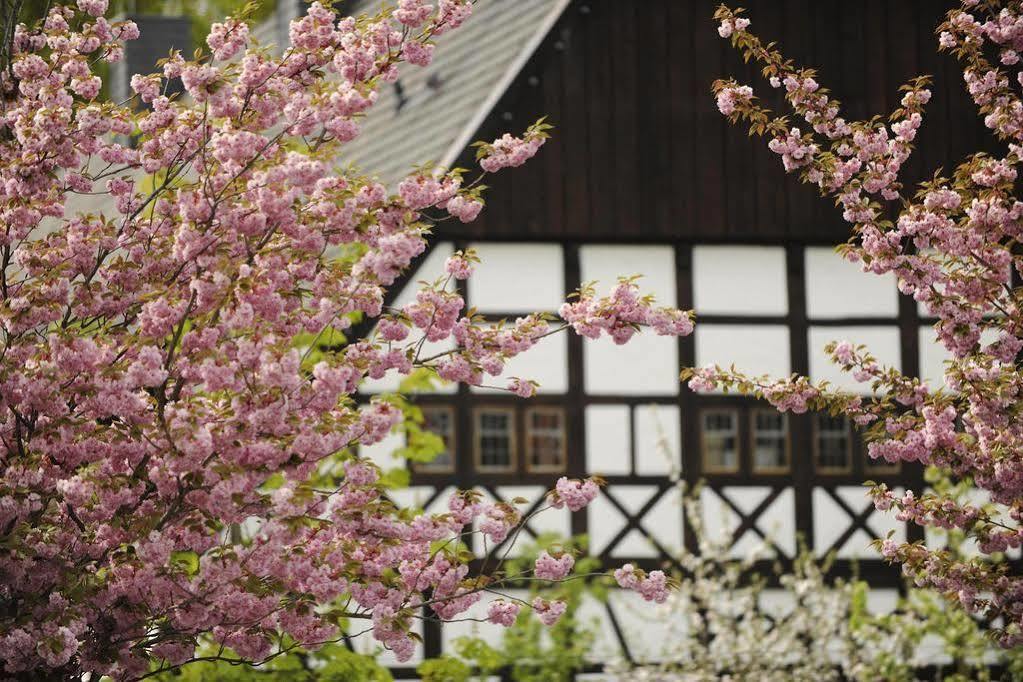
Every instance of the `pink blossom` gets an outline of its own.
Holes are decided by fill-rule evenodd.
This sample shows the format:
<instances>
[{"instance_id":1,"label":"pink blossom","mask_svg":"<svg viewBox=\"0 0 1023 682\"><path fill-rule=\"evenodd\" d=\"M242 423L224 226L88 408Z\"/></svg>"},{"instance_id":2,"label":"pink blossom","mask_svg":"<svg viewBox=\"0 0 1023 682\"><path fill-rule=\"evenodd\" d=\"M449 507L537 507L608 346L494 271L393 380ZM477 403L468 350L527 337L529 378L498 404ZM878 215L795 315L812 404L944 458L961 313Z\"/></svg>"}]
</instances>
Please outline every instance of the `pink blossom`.
<instances>
[{"instance_id":1,"label":"pink blossom","mask_svg":"<svg viewBox=\"0 0 1023 682\"><path fill-rule=\"evenodd\" d=\"M508 627L513 625L520 610L521 606L517 603L500 600L494 600L488 608L488 621L497 625Z\"/></svg>"},{"instance_id":2,"label":"pink blossom","mask_svg":"<svg viewBox=\"0 0 1023 682\"><path fill-rule=\"evenodd\" d=\"M553 557L546 551L542 551L535 562L534 569L534 573L537 578L555 581L564 579L570 572L575 563L574 558L571 554L563 554L557 558Z\"/></svg>"},{"instance_id":3,"label":"pink blossom","mask_svg":"<svg viewBox=\"0 0 1023 682\"><path fill-rule=\"evenodd\" d=\"M544 625L551 626L555 624L561 617L567 609L567 604L563 601L557 600L549 601L545 600L540 597L535 597L532 604L534 611Z\"/></svg>"},{"instance_id":4,"label":"pink blossom","mask_svg":"<svg viewBox=\"0 0 1023 682\"><path fill-rule=\"evenodd\" d=\"M557 482L551 503L556 509L566 506L572 511L579 511L590 503L599 494L599 489L596 483L591 479L581 481L560 477Z\"/></svg>"}]
</instances>

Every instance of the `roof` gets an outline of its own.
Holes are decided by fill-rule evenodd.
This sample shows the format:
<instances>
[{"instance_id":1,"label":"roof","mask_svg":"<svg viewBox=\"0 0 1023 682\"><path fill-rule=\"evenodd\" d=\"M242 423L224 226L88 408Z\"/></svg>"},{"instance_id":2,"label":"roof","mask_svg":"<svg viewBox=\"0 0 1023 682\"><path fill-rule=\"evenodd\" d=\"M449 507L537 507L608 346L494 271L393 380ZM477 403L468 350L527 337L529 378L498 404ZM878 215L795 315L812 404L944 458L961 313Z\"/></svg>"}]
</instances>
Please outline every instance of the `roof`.
<instances>
[{"instance_id":1,"label":"roof","mask_svg":"<svg viewBox=\"0 0 1023 682\"><path fill-rule=\"evenodd\" d=\"M342 148L341 164L354 163L360 171L391 187L416 165L429 162L450 166L472 140L473 135L571 0L477 0L472 15L461 28L438 37L434 62L426 68L403 65L398 85L386 85L381 88L378 100L362 122L362 133ZM66 215L89 212L112 211L112 199L103 192L93 195L70 195ZM282 13L276 14L253 31L262 44L278 44L286 35L289 18ZM384 4L383 0L356 0L350 7L350 13L372 12Z\"/></svg>"},{"instance_id":2,"label":"roof","mask_svg":"<svg viewBox=\"0 0 1023 682\"><path fill-rule=\"evenodd\" d=\"M362 122L362 134L342 148L342 162L355 162L360 171L391 187L417 164L428 162L449 166L472 141L472 137L568 4L570 0L477 0L471 18L459 29L437 37L434 62L427 68L404 65L397 84L383 86L377 102ZM372 10L381 4L380 0L367 0L358 4L352 11Z\"/></svg>"}]
</instances>

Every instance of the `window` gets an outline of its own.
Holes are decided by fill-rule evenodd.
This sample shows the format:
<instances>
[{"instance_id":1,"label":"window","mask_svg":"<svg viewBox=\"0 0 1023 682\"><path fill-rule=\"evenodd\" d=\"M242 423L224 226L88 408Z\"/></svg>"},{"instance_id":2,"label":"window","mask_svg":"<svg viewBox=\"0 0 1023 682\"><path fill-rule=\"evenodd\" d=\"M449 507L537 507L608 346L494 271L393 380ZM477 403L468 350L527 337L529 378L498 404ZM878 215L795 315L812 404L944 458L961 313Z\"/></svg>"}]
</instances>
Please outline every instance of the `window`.
<instances>
[{"instance_id":1,"label":"window","mask_svg":"<svg viewBox=\"0 0 1023 682\"><path fill-rule=\"evenodd\" d=\"M842 472L849 471L851 467L851 457L852 443L850 426L847 418L843 416L832 416L819 414L814 417L814 439L815 461L816 468L821 471Z\"/></svg>"},{"instance_id":2,"label":"window","mask_svg":"<svg viewBox=\"0 0 1023 682\"><path fill-rule=\"evenodd\" d=\"M752 411L753 470L762 472L783 471L789 468L787 425L786 415L772 410L761 409Z\"/></svg>"},{"instance_id":3,"label":"window","mask_svg":"<svg viewBox=\"0 0 1023 682\"><path fill-rule=\"evenodd\" d=\"M453 408L445 406L422 406L423 419L423 429L437 435L443 440L445 449L436 458L429 462L415 463L416 470L426 472L449 472L454 470L454 462L453 449L455 441L455 417Z\"/></svg>"},{"instance_id":4,"label":"window","mask_svg":"<svg viewBox=\"0 0 1023 682\"><path fill-rule=\"evenodd\" d=\"M526 412L527 468L531 471L562 471L565 467L565 421L563 411L559 408L534 408Z\"/></svg>"},{"instance_id":5,"label":"window","mask_svg":"<svg viewBox=\"0 0 1023 682\"><path fill-rule=\"evenodd\" d=\"M737 413L733 410L710 410L702 412L702 420L701 439L704 469L709 472L728 472L737 471L739 467L738 438L738 420Z\"/></svg>"},{"instance_id":6,"label":"window","mask_svg":"<svg viewBox=\"0 0 1023 682\"><path fill-rule=\"evenodd\" d=\"M501 408L481 408L475 412L475 422L476 464L480 471L508 471L515 469L515 433L515 413L513 409Z\"/></svg>"}]
</instances>

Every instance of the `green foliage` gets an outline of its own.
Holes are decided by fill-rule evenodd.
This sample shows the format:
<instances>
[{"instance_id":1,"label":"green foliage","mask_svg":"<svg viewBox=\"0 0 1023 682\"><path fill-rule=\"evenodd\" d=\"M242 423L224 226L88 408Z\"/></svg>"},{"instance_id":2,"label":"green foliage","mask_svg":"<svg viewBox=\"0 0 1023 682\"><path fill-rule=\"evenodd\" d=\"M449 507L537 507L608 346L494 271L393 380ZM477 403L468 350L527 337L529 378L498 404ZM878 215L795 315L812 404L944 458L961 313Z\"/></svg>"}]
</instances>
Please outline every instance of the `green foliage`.
<instances>
[{"instance_id":1,"label":"green foliage","mask_svg":"<svg viewBox=\"0 0 1023 682\"><path fill-rule=\"evenodd\" d=\"M417 667L417 672L424 682L467 682L472 678L473 672L469 665L452 656L443 656L438 658L426 660Z\"/></svg>"},{"instance_id":2,"label":"green foliage","mask_svg":"<svg viewBox=\"0 0 1023 682\"><path fill-rule=\"evenodd\" d=\"M193 47L206 47L205 39L213 22L221 21L228 15L246 17L252 27L272 16L278 3L274 0L111 0L108 16L115 17L120 15L141 16L149 15L164 16L185 16L191 20L191 34ZM52 3L45 0L26 0L21 6L19 21L30 24L43 17ZM143 34L141 41L147 39Z\"/></svg>"},{"instance_id":3,"label":"green foliage","mask_svg":"<svg viewBox=\"0 0 1023 682\"><path fill-rule=\"evenodd\" d=\"M425 661L416 669L426 682L463 682L493 674L506 668L515 682L568 682L583 669L595 641L596 623L584 621L577 613L586 594L598 599L606 597L608 580L570 579L599 570L599 561L591 557L581 557L577 562L567 581L553 585L531 583L530 600L535 596L564 600L568 607L561 619L552 627L543 626L529 608L524 607L514 625L504 631L499 644L492 646L479 637L462 637L454 641L454 654ZM556 535L542 535L533 546L524 546L521 555L506 562L504 569L507 574L515 574L529 567L542 549L557 545L567 551L584 552L586 536L579 536L569 541L559 541Z\"/></svg>"},{"instance_id":4,"label":"green foliage","mask_svg":"<svg viewBox=\"0 0 1023 682\"><path fill-rule=\"evenodd\" d=\"M273 659L262 665L256 667L224 661L201 661L189 664L179 669L157 675L154 679L160 682L243 682L256 679L271 682L392 682L393 678L387 669L381 666L371 657L355 653L340 644L329 644L313 652L297 650ZM212 649L205 654L213 655Z\"/></svg>"}]
</instances>

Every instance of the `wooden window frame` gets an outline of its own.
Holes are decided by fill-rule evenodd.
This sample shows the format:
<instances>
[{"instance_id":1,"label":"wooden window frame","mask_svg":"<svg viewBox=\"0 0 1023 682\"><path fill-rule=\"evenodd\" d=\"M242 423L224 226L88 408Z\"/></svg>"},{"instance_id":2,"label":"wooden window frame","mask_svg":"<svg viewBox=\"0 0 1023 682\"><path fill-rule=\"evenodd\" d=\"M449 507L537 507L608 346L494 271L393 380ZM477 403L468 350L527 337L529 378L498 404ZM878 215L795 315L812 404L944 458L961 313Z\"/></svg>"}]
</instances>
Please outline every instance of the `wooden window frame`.
<instances>
[{"instance_id":1,"label":"wooden window frame","mask_svg":"<svg viewBox=\"0 0 1023 682\"><path fill-rule=\"evenodd\" d=\"M709 474L733 474L741 472L743 455L741 421L739 408L733 407L706 407L700 409L698 413L699 421L699 437L701 464L703 472ZM730 413L733 418L736 461L734 467L725 467L713 465L709 462L705 438L706 434L705 421L707 415L712 413Z\"/></svg>"},{"instance_id":2,"label":"wooden window frame","mask_svg":"<svg viewBox=\"0 0 1023 682\"><path fill-rule=\"evenodd\" d=\"M826 475L847 475L853 473L853 460L855 452L853 444L853 430L850 421L847 417L843 417L845 425L846 437L846 467L840 467L820 466L820 419L825 414L817 413L813 415L811 432L812 446L813 466L815 473Z\"/></svg>"},{"instance_id":3,"label":"wooden window frame","mask_svg":"<svg viewBox=\"0 0 1023 682\"><path fill-rule=\"evenodd\" d=\"M525 465L527 473L558 473L567 471L567 429L566 414L563 407L555 405L548 406L536 406L528 408L524 413ZM532 440L533 432L532 419L535 414L556 414L560 422L560 465L551 466L547 465L532 465L533 454Z\"/></svg>"},{"instance_id":4,"label":"wooden window frame","mask_svg":"<svg viewBox=\"0 0 1023 682\"><path fill-rule=\"evenodd\" d=\"M749 410L749 445L750 469L753 475L769 474L783 474L791 472L792 464L791 438L788 415L774 409L761 407ZM781 417L782 421L781 433L784 440L783 448L785 464L781 466L758 466L756 459L756 447L757 431L756 422L757 416L762 413L775 414Z\"/></svg>"},{"instance_id":5,"label":"wooden window frame","mask_svg":"<svg viewBox=\"0 0 1023 682\"><path fill-rule=\"evenodd\" d=\"M424 430L430 430L425 428L425 412L430 411L443 412L447 414L450 421L450 437L447 447L450 458L450 465L437 466L432 462L412 462L412 470L418 474L438 474L455 473L457 466L457 434L458 430L457 419L457 412L454 406L437 404L420 404L419 408L424 412Z\"/></svg>"},{"instance_id":6,"label":"wooden window frame","mask_svg":"<svg viewBox=\"0 0 1023 682\"><path fill-rule=\"evenodd\" d=\"M514 406L492 405L483 405L472 408L473 420L473 460L475 471L480 473L495 474L501 474L516 473L518 468L517 454L518 444L518 411ZM482 464L482 449L481 444L482 432L480 418L485 413L496 413L507 414L510 418L509 439L509 456L510 462L507 467L499 467Z\"/></svg>"}]
</instances>

